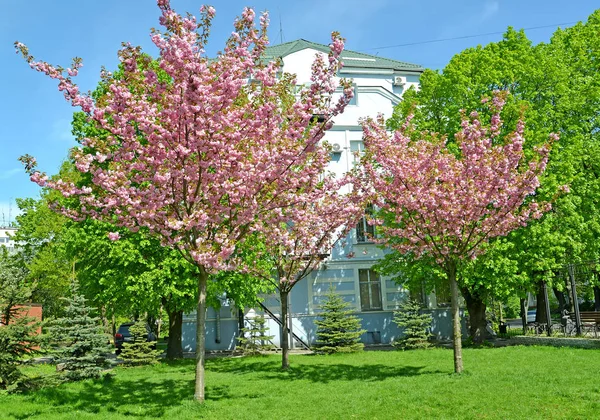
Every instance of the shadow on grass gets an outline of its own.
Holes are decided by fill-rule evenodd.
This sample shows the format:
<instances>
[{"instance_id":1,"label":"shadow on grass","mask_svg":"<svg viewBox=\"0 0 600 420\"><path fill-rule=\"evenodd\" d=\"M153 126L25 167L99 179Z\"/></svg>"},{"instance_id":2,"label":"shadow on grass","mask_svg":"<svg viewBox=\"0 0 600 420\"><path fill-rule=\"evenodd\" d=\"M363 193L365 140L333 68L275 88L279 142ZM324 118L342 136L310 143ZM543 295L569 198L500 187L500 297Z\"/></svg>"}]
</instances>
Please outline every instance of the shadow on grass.
<instances>
[{"instance_id":1,"label":"shadow on grass","mask_svg":"<svg viewBox=\"0 0 600 420\"><path fill-rule=\"evenodd\" d=\"M286 371L282 371L280 362L269 359L227 359L213 360L208 369L213 372L261 375L263 379L270 379L287 381L296 380L308 380L312 382L325 383L336 381L381 381L389 378L436 374L443 373L438 370L434 371L430 370L424 371L425 366L392 366L381 364L367 364L358 366L347 364L294 364Z\"/></svg>"},{"instance_id":2,"label":"shadow on grass","mask_svg":"<svg viewBox=\"0 0 600 420\"><path fill-rule=\"evenodd\" d=\"M36 415L56 413L61 414L77 411L93 414L101 413L121 417L129 416L141 418L164 417L168 411L192 400L194 388L193 372L194 360L183 360L171 362L166 361L155 367L147 370L148 377L124 369L117 372L116 378L67 384L61 386L45 388L30 394L33 400L42 401L47 405L44 410L37 407L28 412L15 417L23 419ZM281 371L279 359L260 358L226 358L209 360L206 367L208 373L239 375L249 375L244 379L250 388L252 380L256 378L278 381L288 381L306 380L316 383L327 383L337 381L360 381L374 382L396 377L406 377L443 373L436 370L424 370L426 366L391 366L383 364L372 364L356 365L340 363L319 363L293 364L288 371ZM243 395L233 390L227 384L211 386L208 380L205 397L207 401L217 401L227 399L252 398L261 398L254 391Z\"/></svg>"},{"instance_id":3,"label":"shadow on grass","mask_svg":"<svg viewBox=\"0 0 600 420\"><path fill-rule=\"evenodd\" d=\"M163 417L167 409L180 405L183 400L189 400L193 397L194 380L175 379L151 380L137 377L132 379L126 379L127 372L122 370L119 374L119 379L110 379L91 381L85 381L78 383L43 389L32 394L36 400L43 400L53 407L52 412L61 414L76 410L89 413L112 412L115 416L150 417ZM220 399L228 397L227 389L207 388L207 398ZM37 413L27 413L19 418L26 418Z\"/></svg>"}]
</instances>

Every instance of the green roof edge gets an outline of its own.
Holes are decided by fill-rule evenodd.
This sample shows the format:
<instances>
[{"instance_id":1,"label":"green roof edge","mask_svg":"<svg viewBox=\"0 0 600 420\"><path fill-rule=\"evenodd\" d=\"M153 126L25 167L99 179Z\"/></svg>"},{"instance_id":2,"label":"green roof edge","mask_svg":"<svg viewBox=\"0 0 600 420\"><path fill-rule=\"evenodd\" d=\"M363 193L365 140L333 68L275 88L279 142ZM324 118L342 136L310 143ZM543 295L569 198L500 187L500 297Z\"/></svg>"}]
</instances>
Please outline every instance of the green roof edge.
<instances>
[{"instance_id":1,"label":"green roof edge","mask_svg":"<svg viewBox=\"0 0 600 420\"><path fill-rule=\"evenodd\" d=\"M366 67L389 68L396 70L417 71L421 72L425 70L423 67L417 64L410 63L373 55L345 49L342 54L342 61L345 54L350 57L375 59L375 65L365 66L364 62L360 64L344 61L344 67ZM288 42L267 47L265 54L265 58L269 58L284 57L293 53L309 48L326 53L330 51L329 46L305 40L306 39L300 39Z\"/></svg>"}]
</instances>

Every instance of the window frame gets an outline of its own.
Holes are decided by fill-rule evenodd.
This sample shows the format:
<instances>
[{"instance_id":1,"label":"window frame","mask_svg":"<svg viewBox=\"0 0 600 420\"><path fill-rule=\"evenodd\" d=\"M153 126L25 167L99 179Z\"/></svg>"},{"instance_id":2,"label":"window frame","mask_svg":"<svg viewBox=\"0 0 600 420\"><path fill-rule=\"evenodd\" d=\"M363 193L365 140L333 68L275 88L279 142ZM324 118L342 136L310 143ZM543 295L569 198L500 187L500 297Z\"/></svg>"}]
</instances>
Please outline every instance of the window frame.
<instances>
[{"instance_id":1,"label":"window frame","mask_svg":"<svg viewBox=\"0 0 600 420\"><path fill-rule=\"evenodd\" d=\"M374 211L374 207L372 204L368 204L365 210L365 214L361 218L355 227L356 243L359 244L369 244L375 242L370 238L375 238L377 234L376 226L368 223L367 216L372 215Z\"/></svg>"},{"instance_id":2,"label":"window frame","mask_svg":"<svg viewBox=\"0 0 600 420\"><path fill-rule=\"evenodd\" d=\"M382 284L382 280L381 275L371 268L358 268L359 295L360 309L363 312L384 311L384 306ZM368 292L368 306L363 305L363 285L367 285L366 289ZM362 280L361 272L366 274L367 278L366 282ZM376 286L378 296L376 296L372 289ZM378 297L378 302L379 306L374 305L377 303L373 298Z\"/></svg>"}]
</instances>

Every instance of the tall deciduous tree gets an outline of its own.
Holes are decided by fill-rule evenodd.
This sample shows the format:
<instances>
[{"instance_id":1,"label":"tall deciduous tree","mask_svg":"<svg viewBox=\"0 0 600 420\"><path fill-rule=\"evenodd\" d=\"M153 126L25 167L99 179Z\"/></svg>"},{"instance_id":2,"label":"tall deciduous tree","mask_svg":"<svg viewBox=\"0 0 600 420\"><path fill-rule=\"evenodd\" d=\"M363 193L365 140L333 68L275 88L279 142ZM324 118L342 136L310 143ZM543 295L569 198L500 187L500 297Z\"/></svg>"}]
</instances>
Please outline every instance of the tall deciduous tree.
<instances>
[{"instance_id":1,"label":"tall deciduous tree","mask_svg":"<svg viewBox=\"0 0 600 420\"><path fill-rule=\"evenodd\" d=\"M37 200L31 198L23 199L17 199L17 204L21 212L16 218L18 229L15 235L15 239L19 244L20 252L15 255L27 272L27 278L32 285L32 301L43 305L44 317L56 317L61 315L64 309L60 298L68 294L69 284L68 280L72 270L70 257L63 240L69 219L51 210L48 205L49 197L44 191L41 198Z\"/></svg>"},{"instance_id":2,"label":"tall deciduous tree","mask_svg":"<svg viewBox=\"0 0 600 420\"><path fill-rule=\"evenodd\" d=\"M392 215L392 220L374 219L382 238L376 240L387 244L402 253L411 253L415 258L432 257L444 272L450 285L453 322L454 370L459 374L463 369L457 277L463 261L474 258L483 251L482 245L491 238L505 235L514 229L524 225L532 217L539 217L550 205L537 203L531 196L539 185L538 176L545 168L550 148L547 144L536 149L536 157L528 162L524 160L523 143L524 122L519 121L514 132L502 135L504 128L499 114L505 102L506 92L497 92L489 103L492 115L489 127L483 126L476 111L463 118L460 131L455 134L455 144L447 144L446 139L431 135L421 140L411 140L410 119L392 135L388 134L382 116L378 120L368 119L363 122L365 153L361 161L373 198L382 211Z\"/></svg>"},{"instance_id":3,"label":"tall deciduous tree","mask_svg":"<svg viewBox=\"0 0 600 420\"><path fill-rule=\"evenodd\" d=\"M310 161L325 131L333 124L331 118L343 110L351 93L351 83L343 81L344 95L334 103L332 96L336 88L335 76L341 65L339 57L344 45L341 37L334 32L329 56L317 55L312 66L312 84L301 91L298 100L291 104L287 101L295 86L294 76L280 73L281 61L265 62L263 53L268 43L267 36L268 16L262 15L259 29L254 25L255 15L251 9L245 9L223 51L210 61L204 53L214 9L203 6L199 23L194 16L181 17L171 7L168 0L158 0L164 33L154 30L152 40L159 50L159 65L170 80L161 82L150 66L138 66L145 58L139 49L126 44L119 52L124 71L119 79L103 72L102 79L108 92L96 101L92 96L81 94L72 79L81 67L81 59L74 59L72 67L66 70L34 59L23 44L15 44L32 67L58 81L60 91L107 135L85 138L83 147L72 150L72 157L78 170L91 180L91 185L81 186L67 180L51 180L35 169L35 160L28 156L22 158L33 181L78 199L82 206L63 210L76 219L91 216L135 231L143 227L161 238L163 244L178 249L197 269L196 400L204 401L204 368L206 299L209 274L225 268L234 268L239 261L232 257L238 244L250 233L262 228L262 223L277 224L287 220L274 210L296 204L295 195L321 166ZM111 232L108 237L118 241L119 232Z\"/></svg>"},{"instance_id":4,"label":"tall deciduous tree","mask_svg":"<svg viewBox=\"0 0 600 420\"><path fill-rule=\"evenodd\" d=\"M600 11L595 11L586 22L556 32L549 43L533 45L523 32L509 28L501 41L467 49L454 56L442 72L425 71L420 80L420 89L407 92L389 123L390 128L398 128L409 114L415 113L413 121L418 129L427 129L451 136L460 126L459 109L481 110L480 97L495 89L508 89L513 99L504 109L504 120L510 122L516 119L521 106L525 105L527 149L543 141L551 131L560 133L561 143L552 152L538 192L540 197L553 197L559 185L569 184L571 193L557 198L550 213L540 220L510 234L506 240L490 242L490 252L485 260L477 259L462 279L461 290L470 295L467 305L472 326L485 327L484 313L475 309L485 309L484 300L505 296L520 290L523 298L526 290L535 292L540 279L560 288L562 282L555 282L556 271L568 263L597 261L599 253L598 231L600 217L598 211L599 172L597 163L600 155L597 106L600 96L598 80Z\"/></svg>"}]
</instances>

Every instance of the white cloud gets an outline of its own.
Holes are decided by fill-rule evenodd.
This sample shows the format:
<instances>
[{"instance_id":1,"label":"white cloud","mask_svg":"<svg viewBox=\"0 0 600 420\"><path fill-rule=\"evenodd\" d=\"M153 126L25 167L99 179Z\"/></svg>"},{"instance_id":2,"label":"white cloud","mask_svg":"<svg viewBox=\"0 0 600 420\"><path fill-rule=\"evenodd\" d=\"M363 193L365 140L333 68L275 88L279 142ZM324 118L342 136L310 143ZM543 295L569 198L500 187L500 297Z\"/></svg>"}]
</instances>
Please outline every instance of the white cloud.
<instances>
[{"instance_id":1,"label":"white cloud","mask_svg":"<svg viewBox=\"0 0 600 420\"><path fill-rule=\"evenodd\" d=\"M5 170L0 172L0 180L5 180L10 178L18 173L25 171L21 168L12 168L14 169Z\"/></svg>"},{"instance_id":2,"label":"white cloud","mask_svg":"<svg viewBox=\"0 0 600 420\"><path fill-rule=\"evenodd\" d=\"M500 6L499 1L487 1L484 3L484 7L482 13L481 13L479 18L480 22L482 22L486 21L491 18L498 13Z\"/></svg>"}]
</instances>

